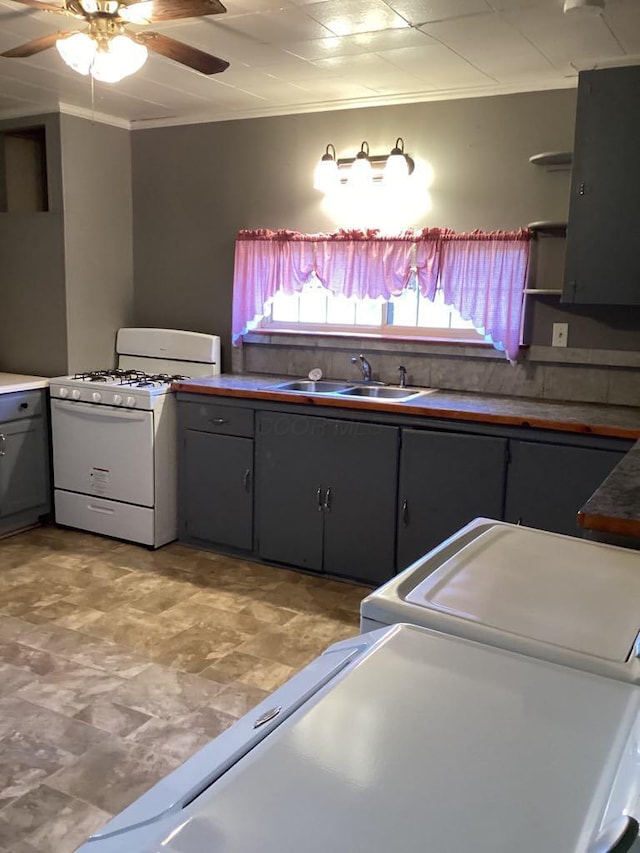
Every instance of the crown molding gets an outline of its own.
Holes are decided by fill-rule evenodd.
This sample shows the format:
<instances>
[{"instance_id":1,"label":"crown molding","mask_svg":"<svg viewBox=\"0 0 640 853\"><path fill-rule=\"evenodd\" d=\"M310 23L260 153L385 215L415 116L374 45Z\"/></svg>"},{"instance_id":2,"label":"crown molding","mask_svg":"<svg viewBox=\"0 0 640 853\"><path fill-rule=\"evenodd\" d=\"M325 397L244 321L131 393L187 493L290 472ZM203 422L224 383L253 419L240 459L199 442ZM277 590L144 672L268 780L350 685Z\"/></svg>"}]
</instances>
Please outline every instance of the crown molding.
<instances>
[{"instance_id":1,"label":"crown molding","mask_svg":"<svg viewBox=\"0 0 640 853\"><path fill-rule=\"evenodd\" d=\"M281 116L398 105L496 96L577 88L577 75L555 80L545 85L532 83L528 86L516 85L496 85L461 89L423 92L413 92L392 97L380 96L352 101L326 101L310 104L299 104L292 106L268 107L239 111L232 114L212 111L205 113L144 120L131 120L130 125L133 131L176 126Z\"/></svg>"},{"instance_id":2,"label":"crown molding","mask_svg":"<svg viewBox=\"0 0 640 853\"><path fill-rule=\"evenodd\" d=\"M79 107L61 102L58 106L58 110L60 114L69 115L91 121L91 122L109 125L128 130L132 130L132 125L131 120L94 111L90 109Z\"/></svg>"}]
</instances>

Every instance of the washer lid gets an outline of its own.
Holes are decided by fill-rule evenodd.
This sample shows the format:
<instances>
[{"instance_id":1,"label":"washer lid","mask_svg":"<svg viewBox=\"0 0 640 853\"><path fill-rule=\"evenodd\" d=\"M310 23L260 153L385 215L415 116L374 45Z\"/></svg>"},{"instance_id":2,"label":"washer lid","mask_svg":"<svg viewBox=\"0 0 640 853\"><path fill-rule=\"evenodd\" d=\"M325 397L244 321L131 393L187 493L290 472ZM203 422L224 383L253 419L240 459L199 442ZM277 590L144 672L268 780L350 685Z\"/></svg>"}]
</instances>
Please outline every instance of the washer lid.
<instances>
[{"instance_id":1,"label":"washer lid","mask_svg":"<svg viewBox=\"0 0 640 853\"><path fill-rule=\"evenodd\" d=\"M640 692L632 685L412 626L395 626L373 650L323 688L182 811L143 849L168 853L274 853L348 851L432 853L473 850L477 853L537 853L541 851L584 852L610 816L604 812L613 786L621 790L620 803L627 803L638 773L632 760L632 775L621 781L619 767L628 748L635 759Z\"/></svg>"},{"instance_id":2,"label":"washer lid","mask_svg":"<svg viewBox=\"0 0 640 853\"><path fill-rule=\"evenodd\" d=\"M518 526L495 524L475 538L404 595L406 602L485 625L512 634L549 643L590 655L614 661L625 661L629 656L640 628L640 553Z\"/></svg>"}]
</instances>

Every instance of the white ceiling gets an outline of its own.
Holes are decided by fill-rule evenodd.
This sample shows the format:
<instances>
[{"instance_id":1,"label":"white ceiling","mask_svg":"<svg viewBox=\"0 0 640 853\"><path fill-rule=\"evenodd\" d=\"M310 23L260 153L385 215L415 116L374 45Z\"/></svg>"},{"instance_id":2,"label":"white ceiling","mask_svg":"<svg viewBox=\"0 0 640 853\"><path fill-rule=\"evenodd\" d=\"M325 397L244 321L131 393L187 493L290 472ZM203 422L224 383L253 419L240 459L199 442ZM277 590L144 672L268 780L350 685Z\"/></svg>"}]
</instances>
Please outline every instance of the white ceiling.
<instances>
[{"instance_id":1,"label":"white ceiling","mask_svg":"<svg viewBox=\"0 0 640 853\"><path fill-rule=\"evenodd\" d=\"M579 69L640 62L640 0L608 0L604 16L563 14L563 0L288 0L223 0L228 13L153 26L153 30L166 34L230 61L228 70L210 78L153 54L139 73L115 85L95 83L93 107L90 81L66 67L54 48L27 59L0 58L0 116L20 115L53 109L108 117L129 128L240 118L575 86ZM0 52L55 30L74 29L75 20L33 9L8 0L0 0Z\"/></svg>"}]
</instances>

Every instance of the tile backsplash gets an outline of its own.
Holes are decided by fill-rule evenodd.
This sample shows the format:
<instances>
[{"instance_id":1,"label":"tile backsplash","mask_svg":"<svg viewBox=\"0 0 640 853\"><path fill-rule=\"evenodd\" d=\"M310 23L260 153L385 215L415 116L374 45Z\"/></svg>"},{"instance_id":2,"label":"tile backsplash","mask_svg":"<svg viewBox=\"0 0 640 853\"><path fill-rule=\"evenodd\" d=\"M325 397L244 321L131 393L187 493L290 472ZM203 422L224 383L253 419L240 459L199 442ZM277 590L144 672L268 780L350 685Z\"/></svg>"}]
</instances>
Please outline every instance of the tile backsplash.
<instances>
[{"instance_id":1,"label":"tile backsplash","mask_svg":"<svg viewBox=\"0 0 640 853\"><path fill-rule=\"evenodd\" d=\"M402 342L323 336L272 334L249 334L242 347L232 348L232 373L259 373L305 377L314 366L321 368L326 379L359 379L359 369L349 361L353 355L364 353L372 365L374 378L395 385L399 380L398 366L402 364L407 368L407 384L443 389L564 401L603 403L640 407L640 353L603 350L532 346L524 349L517 365L513 366L502 356L490 347L433 343Z\"/></svg>"}]
</instances>

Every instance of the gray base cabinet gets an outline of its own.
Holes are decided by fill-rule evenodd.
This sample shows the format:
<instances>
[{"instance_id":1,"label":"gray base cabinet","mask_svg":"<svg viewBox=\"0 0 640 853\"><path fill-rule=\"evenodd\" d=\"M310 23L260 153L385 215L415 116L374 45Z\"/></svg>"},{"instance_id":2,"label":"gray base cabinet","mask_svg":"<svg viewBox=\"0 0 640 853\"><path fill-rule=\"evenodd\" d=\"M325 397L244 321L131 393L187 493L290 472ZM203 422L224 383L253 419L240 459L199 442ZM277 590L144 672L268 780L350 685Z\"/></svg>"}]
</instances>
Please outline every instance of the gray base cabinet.
<instances>
[{"instance_id":1,"label":"gray base cabinet","mask_svg":"<svg viewBox=\"0 0 640 853\"><path fill-rule=\"evenodd\" d=\"M511 522L564 534L578 536L582 533L577 526L577 512L623 457L624 453L611 450L555 445L545 443L511 440L510 445L510 454L505 507L505 520Z\"/></svg>"},{"instance_id":2,"label":"gray base cabinet","mask_svg":"<svg viewBox=\"0 0 640 853\"><path fill-rule=\"evenodd\" d=\"M395 572L395 516L399 430L395 427L261 411L257 416L256 461L257 549L262 558L314 570L377 583L392 577Z\"/></svg>"},{"instance_id":3,"label":"gray base cabinet","mask_svg":"<svg viewBox=\"0 0 640 853\"><path fill-rule=\"evenodd\" d=\"M178 398L179 444L179 530L182 541L243 553L263 560L373 584L385 582L476 517L482 516L579 536L576 514L631 446L631 441L593 436L565 436L540 430L446 422L379 412L333 415L334 410L270 403L252 405L250 401L180 394ZM28 503L31 498L16 491L13 500Z\"/></svg>"},{"instance_id":4,"label":"gray base cabinet","mask_svg":"<svg viewBox=\"0 0 640 853\"><path fill-rule=\"evenodd\" d=\"M239 549L250 550L252 546L253 502L251 476L253 465L253 443L252 439L215 435L188 430L185 437L184 453L185 483L183 496L184 518L184 531L187 536Z\"/></svg>"},{"instance_id":5,"label":"gray base cabinet","mask_svg":"<svg viewBox=\"0 0 640 853\"><path fill-rule=\"evenodd\" d=\"M0 536L38 522L40 517L50 512L49 460L44 392L32 391L0 395Z\"/></svg>"},{"instance_id":6,"label":"gray base cabinet","mask_svg":"<svg viewBox=\"0 0 640 853\"><path fill-rule=\"evenodd\" d=\"M187 402L179 405L179 534L181 539L188 541L200 541L232 549L251 551L253 546L253 411L211 403Z\"/></svg>"},{"instance_id":7,"label":"gray base cabinet","mask_svg":"<svg viewBox=\"0 0 640 853\"><path fill-rule=\"evenodd\" d=\"M397 570L402 570L474 518L482 515L498 519L502 517L507 449L507 439L450 433L403 429L402 436L398 515Z\"/></svg>"}]
</instances>

